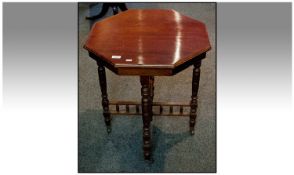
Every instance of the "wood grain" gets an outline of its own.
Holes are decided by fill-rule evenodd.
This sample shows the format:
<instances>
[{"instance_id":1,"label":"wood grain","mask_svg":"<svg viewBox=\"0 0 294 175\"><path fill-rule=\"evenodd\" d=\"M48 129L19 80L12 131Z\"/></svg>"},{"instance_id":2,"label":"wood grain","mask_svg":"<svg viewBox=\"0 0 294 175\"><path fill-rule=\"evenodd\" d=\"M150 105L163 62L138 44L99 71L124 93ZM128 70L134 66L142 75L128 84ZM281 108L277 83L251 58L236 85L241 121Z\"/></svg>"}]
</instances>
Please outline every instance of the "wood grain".
<instances>
[{"instance_id":1,"label":"wood grain","mask_svg":"<svg viewBox=\"0 0 294 175\"><path fill-rule=\"evenodd\" d=\"M173 70L187 62L191 65L190 60L198 61L203 58L198 56L208 51L211 47L208 38L207 32L204 23L183 15L173 10L159 10L150 9L146 10L129 10L97 22L92 28L90 32L87 40L84 46L91 54L95 55L94 59L101 60L109 65L109 69L120 75L174 75ZM113 55L119 55L122 59L112 59ZM149 69L152 71L145 71Z\"/></svg>"}]
</instances>

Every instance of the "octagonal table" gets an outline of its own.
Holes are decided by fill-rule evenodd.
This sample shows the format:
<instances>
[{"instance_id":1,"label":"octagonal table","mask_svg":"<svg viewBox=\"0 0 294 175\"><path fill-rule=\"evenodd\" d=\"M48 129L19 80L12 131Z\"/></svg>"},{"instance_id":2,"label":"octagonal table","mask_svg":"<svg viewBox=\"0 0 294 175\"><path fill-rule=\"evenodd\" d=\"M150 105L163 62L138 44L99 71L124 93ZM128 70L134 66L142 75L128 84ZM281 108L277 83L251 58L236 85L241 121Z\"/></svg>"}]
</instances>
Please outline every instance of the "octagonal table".
<instances>
[{"instance_id":1,"label":"octagonal table","mask_svg":"<svg viewBox=\"0 0 294 175\"><path fill-rule=\"evenodd\" d=\"M206 28L204 23L183 15L173 10L149 9L147 10L129 10L118 14L95 23L90 32L84 47L89 52L89 56L97 61L99 79L102 98L103 113L108 133L111 131L111 115L120 114L135 115L142 114L143 122L143 147L145 159L150 160L152 146L151 142L150 125L153 115L171 115L190 116L189 124L191 133L193 136L195 124L197 108L197 97L199 84L201 60L206 57L206 52L211 49ZM194 65L192 76L192 91L191 102L186 104L171 102L166 103L160 102L153 102L154 90L154 76L171 76L192 65ZM141 102L119 101L109 101L107 94L107 84L106 80L105 67L119 75L140 76L142 101ZM180 106L180 111L176 114L172 111L174 106ZM185 114L182 109L188 107L191 111ZM162 113L165 107L169 107L169 113ZM120 111L120 106L125 106L125 112ZM130 112L130 107L135 107L135 112ZM116 110L110 110L111 105L115 106ZM157 113L155 110L155 105L160 109Z\"/></svg>"}]
</instances>

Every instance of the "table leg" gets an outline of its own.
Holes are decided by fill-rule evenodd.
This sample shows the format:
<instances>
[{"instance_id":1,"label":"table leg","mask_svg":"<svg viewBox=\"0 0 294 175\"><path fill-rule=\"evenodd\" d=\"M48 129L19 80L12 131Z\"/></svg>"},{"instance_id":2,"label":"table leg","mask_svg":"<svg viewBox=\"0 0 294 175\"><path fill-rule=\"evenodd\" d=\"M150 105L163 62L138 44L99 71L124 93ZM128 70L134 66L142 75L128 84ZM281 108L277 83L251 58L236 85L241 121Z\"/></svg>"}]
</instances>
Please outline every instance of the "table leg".
<instances>
[{"instance_id":1,"label":"table leg","mask_svg":"<svg viewBox=\"0 0 294 175\"><path fill-rule=\"evenodd\" d=\"M192 87L192 93L190 107L191 107L190 114L190 131L191 135L194 135L195 122L197 115L197 105L198 96L197 98L199 86L200 74L200 70L201 62L199 62L194 64L193 72Z\"/></svg>"},{"instance_id":2,"label":"table leg","mask_svg":"<svg viewBox=\"0 0 294 175\"><path fill-rule=\"evenodd\" d=\"M140 79L141 84L142 88L141 87L142 103L142 109L143 129L143 146L144 156L146 160L150 160L151 158L151 142L150 125L152 118L152 77L150 76L141 76Z\"/></svg>"},{"instance_id":3,"label":"table leg","mask_svg":"<svg viewBox=\"0 0 294 175\"><path fill-rule=\"evenodd\" d=\"M152 75L150 78L150 84L151 98L151 103L153 103L154 95L154 78ZM151 106L151 122L153 119L153 111Z\"/></svg>"},{"instance_id":4,"label":"table leg","mask_svg":"<svg viewBox=\"0 0 294 175\"><path fill-rule=\"evenodd\" d=\"M100 64L97 61L98 69L99 81L100 85L102 101L103 110L103 114L105 122L107 128L107 132L110 133L111 131L111 121L109 107L109 102L107 92L107 86L106 75L104 66Z\"/></svg>"}]
</instances>

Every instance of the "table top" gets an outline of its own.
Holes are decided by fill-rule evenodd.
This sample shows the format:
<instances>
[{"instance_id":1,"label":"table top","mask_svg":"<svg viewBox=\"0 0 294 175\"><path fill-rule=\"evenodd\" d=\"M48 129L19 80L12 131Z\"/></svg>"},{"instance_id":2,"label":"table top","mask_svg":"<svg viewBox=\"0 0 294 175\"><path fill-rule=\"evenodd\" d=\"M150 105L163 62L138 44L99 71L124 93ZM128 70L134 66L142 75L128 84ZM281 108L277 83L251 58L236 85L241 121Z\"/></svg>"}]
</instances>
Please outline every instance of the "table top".
<instances>
[{"instance_id":1,"label":"table top","mask_svg":"<svg viewBox=\"0 0 294 175\"><path fill-rule=\"evenodd\" d=\"M159 74L170 75L174 74L173 69L175 69L183 64L192 64L196 61L205 57L205 53L211 48L206 29L205 24L199 21L183 15L174 10L149 9L147 10L128 10L95 23L90 32L87 40L84 46L92 56L106 64L106 66L118 74L125 75L129 75L142 74Z\"/></svg>"}]
</instances>

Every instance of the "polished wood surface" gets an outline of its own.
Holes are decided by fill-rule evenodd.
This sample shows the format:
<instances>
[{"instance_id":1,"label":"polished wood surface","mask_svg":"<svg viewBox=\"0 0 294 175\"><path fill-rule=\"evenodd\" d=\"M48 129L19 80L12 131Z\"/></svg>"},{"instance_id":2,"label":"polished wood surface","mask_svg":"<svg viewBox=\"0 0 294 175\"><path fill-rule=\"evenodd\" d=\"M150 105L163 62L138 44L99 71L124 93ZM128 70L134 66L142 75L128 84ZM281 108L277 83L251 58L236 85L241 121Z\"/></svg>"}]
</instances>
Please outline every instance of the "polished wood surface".
<instances>
[{"instance_id":1,"label":"polished wood surface","mask_svg":"<svg viewBox=\"0 0 294 175\"><path fill-rule=\"evenodd\" d=\"M152 161L151 122L154 115L185 116L190 116L189 126L191 134L193 135L197 116L197 106L201 60L205 58L207 51L211 48L205 26L202 22L193 19L183 15L173 10L128 10L96 23L93 27L84 46L88 51L90 57L97 61L100 87L101 89L103 113L108 133L111 131L111 114L120 114L133 115L142 114L143 126L143 145L144 159ZM194 64L192 83L192 94L190 104L162 103L153 103L154 91L154 76L168 76L173 75L185 69ZM127 102L109 102L107 95L107 85L105 71L105 67L119 75L135 75L140 76L141 90L141 103ZM159 112L155 113L153 110L153 106L159 107ZM163 112L163 107L168 107L169 111L167 114ZM190 108L190 114L184 112L184 107ZM179 112L175 113L174 106L179 106ZM115 104L115 112L108 107ZM119 109L122 104L125 108L125 112ZM135 112L131 112L131 107L135 107Z\"/></svg>"},{"instance_id":2,"label":"polished wood surface","mask_svg":"<svg viewBox=\"0 0 294 175\"><path fill-rule=\"evenodd\" d=\"M158 10L151 9L147 10L129 10L97 22L92 28L84 47L93 55L92 58L105 63L105 65L119 75L171 75L175 74L174 70L184 64L192 65L196 61L200 61L201 57L197 57L206 52L211 48L208 37L205 25L201 22L180 14L176 11L172 10ZM120 56L119 60L112 57ZM192 63L188 61L193 60Z\"/></svg>"}]
</instances>

